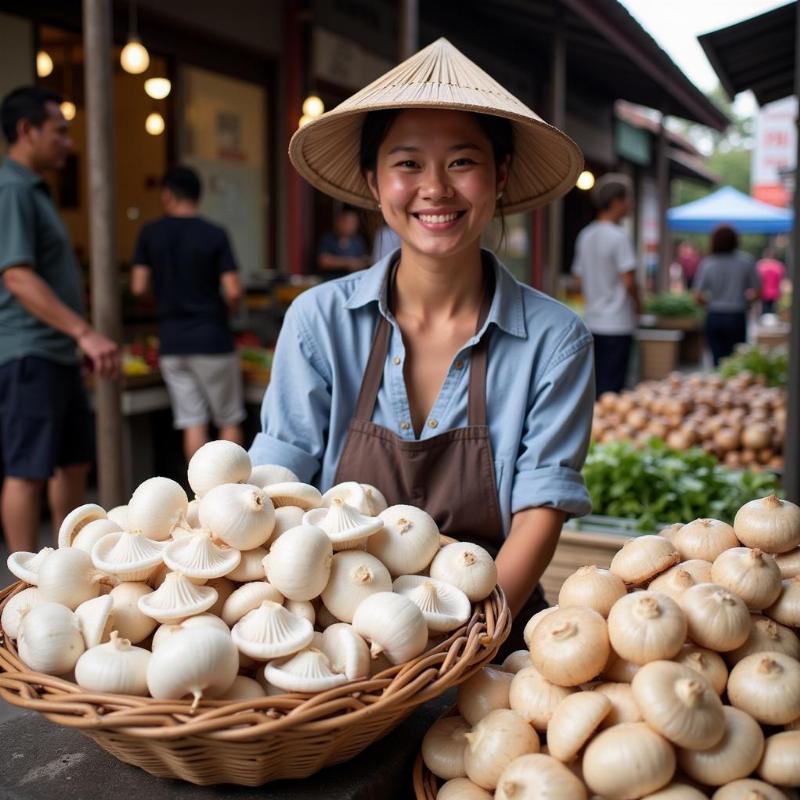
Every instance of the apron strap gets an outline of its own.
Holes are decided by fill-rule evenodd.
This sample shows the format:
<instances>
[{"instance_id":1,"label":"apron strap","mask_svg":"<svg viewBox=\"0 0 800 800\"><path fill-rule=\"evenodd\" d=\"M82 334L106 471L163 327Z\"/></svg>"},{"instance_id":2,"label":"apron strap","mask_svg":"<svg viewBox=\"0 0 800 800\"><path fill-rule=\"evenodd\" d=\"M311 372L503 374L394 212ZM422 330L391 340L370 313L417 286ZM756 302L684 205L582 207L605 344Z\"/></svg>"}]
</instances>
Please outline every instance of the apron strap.
<instances>
[{"instance_id":1,"label":"apron strap","mask_svg":"<svg viewBox=\"0 0 800 800\"><path fill-rule=\"evenodd\" d=\"M470 367L468 395L468 426L485 426L487 418L486 393L486 381L489 338L491 330L487 329L477 344L473 346ZM484 292L476 328L476 333L481 329L489 312L494 292L493 269L485 269L486 278Z\"/></svg>"},{"instance_id":2,"label":"apron strap","mask_svg":"<svg viewBox=\"0 0 800 800\"><path fill-rule=\"evenodd\" d=\"M369 357L362 381L353 419L369 422L372 418L379 389L383 378L384 366L388 352L391 330L391 325L380 312Z\"/></svg>"}]
</instances>

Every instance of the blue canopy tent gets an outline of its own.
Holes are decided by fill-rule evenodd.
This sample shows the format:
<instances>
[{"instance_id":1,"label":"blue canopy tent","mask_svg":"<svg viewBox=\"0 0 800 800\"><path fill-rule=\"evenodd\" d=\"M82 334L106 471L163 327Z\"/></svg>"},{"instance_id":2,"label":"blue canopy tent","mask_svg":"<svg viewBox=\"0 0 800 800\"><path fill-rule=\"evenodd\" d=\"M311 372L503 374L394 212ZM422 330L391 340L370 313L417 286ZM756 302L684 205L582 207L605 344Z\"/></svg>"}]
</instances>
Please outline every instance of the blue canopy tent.
<instances>
[{"instance_id":1,"label":"blue canopy tent","mask_svg":"<svg viewBox=\"0 0 800 800\"><path fill-rule=\"evenodd\" d=\"M670 209L667 214L668 225L671 230L698 233L710 233L718 224L729 224L739 233L773 234L789 232L793 226L793 212L758 201L728 185L698 200Z\"/></svg>"}]
</instances>

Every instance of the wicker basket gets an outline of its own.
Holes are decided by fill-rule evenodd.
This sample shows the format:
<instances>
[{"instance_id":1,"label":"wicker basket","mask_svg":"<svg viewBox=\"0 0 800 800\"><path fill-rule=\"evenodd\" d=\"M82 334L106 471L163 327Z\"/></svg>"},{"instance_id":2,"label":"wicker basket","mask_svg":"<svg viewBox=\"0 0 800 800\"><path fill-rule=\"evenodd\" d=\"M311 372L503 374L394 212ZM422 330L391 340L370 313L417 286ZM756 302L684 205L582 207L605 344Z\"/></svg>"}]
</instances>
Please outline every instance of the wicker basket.
<instances>
[{"instance_id":1,"label":"wicker basket","mask_svg":"<svg viewBox=\"0 0 800 800\"><path fill-rule=\"evenodd\" d=\"M439 788L438 780L426 766L420 751L415 760L413 772L413 786L416 800L436 800L436 796Z\"/></svg>"},{"instance_id":2,"label":"wicker basket","mask_svg":"<svg viewBox=\"0 0 800 800\"><path fill-rule=\"evenodd\" d=\"M502 591L497 587L489 598L475 605L471 619L451 636L412 661L391 668L367 679L314 695L296 693L239 702L203 701L193 715L190 701L160 701L149 698L89 693L67 680L29 671L18 657L13 642L0 634L0 697L17 706L42 713L49 720L78 729L114 756L159 777L178 778L199 785L226 783L256 786L271 780L307 777L324 767L348 760L393 729L417 707L466 679L491 660L510 631L511 617ZM9 598L27 586L22 581L0 591L0 612Z\"/></svg>"}]
</instances>

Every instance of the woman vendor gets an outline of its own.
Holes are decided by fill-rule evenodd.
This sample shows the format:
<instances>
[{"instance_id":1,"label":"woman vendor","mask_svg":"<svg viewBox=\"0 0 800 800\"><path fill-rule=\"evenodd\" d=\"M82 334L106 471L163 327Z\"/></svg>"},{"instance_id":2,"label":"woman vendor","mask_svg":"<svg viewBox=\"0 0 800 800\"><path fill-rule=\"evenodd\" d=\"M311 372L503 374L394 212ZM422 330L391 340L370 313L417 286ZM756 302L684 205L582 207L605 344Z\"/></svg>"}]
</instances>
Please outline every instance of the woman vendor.
<instances>
[{"instance_id":1,"label":"woman vendor","mask_svg":"<svg viewBox=\"0 0 800 800\"><path fill-rule=\"evenodd\" d=\"M552 556L565 518L589 513L591 503L580 473L588 446L594 395L592 337L574 314L553 299L517 281L490 251L481 249L481 237L496 216L540 207L571 190L582 166L581 152L569 138L543 121L445 40L441 38L337 107L298 130L289 146L292 163L313 186L344 202L379 212L401 240L400 248L365 270L311 289L296 299L285 316L262 409L262 429L251 449L253 464L280 463L323 491L345 480L376 485L390 504L407 503L427 510L448 537L480 543L496 556L499 578L516 621L509 646L520 646L523 623L546 604L538 582Z\"/></svg>"}]
</instances>

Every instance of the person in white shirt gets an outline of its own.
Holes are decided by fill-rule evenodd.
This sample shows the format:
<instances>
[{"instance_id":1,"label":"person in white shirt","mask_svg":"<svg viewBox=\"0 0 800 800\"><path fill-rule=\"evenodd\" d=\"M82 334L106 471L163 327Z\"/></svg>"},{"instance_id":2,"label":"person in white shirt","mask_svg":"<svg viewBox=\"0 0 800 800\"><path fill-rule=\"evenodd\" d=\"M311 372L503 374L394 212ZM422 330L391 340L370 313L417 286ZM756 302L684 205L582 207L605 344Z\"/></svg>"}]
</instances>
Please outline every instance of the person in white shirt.
<instances>
[{"instance_id":1,"label":"person in white shirt","mask_svg":"<svg viewBox=\"0 0 800 800\"><path fill-rule=\"evenodd\" d=\"M581 231L577 239L572 271L585 298L584 321L593 335L597 397L608 391L618 392L623 388L638 316L641 306L636 283L636 258L630 239L619 224L632 210L632 193L630 181L625 175L610 173L598 179L591 197L597 210L597 218Z\"/></svg>"}]
</instances>

